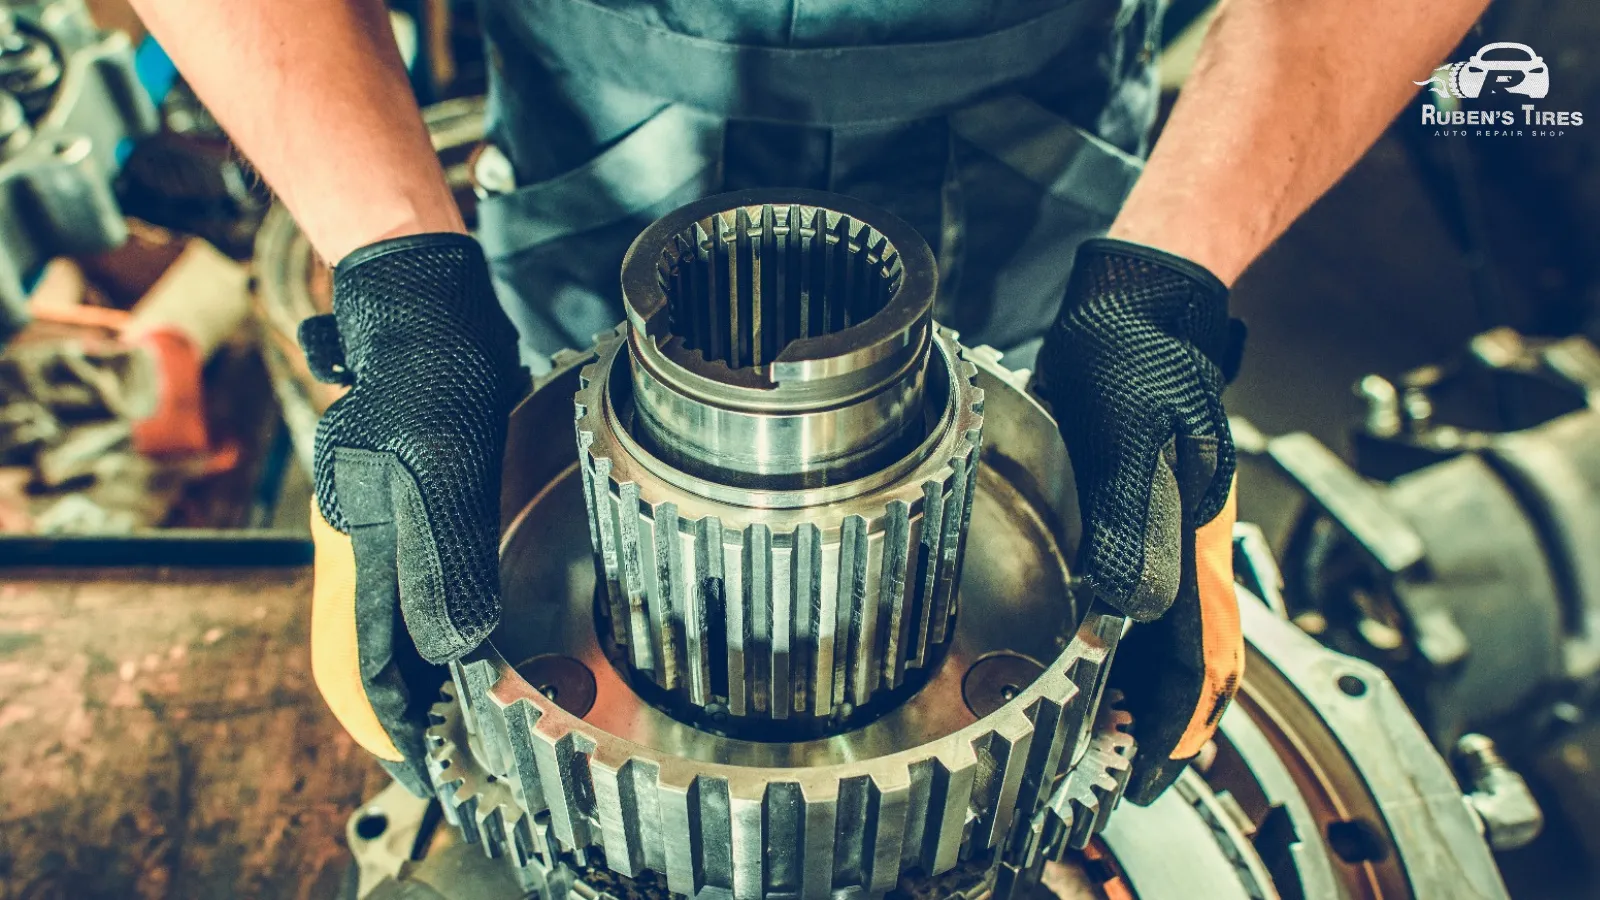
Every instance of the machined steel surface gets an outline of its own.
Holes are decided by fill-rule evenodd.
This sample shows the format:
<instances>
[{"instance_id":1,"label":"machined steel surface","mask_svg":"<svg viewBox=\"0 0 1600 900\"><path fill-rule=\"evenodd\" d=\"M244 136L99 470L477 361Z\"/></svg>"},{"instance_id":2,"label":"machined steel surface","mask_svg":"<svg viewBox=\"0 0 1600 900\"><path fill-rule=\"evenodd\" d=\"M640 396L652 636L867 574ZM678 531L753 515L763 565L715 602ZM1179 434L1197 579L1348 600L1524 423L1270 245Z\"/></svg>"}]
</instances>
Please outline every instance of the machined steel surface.
<instances>
[{"instance_id":1,"label":"machined steel surface","mask_svg":"<svg viewBox=\"0 0 1600 900\"><path fill-rule=\"evenodd\" d=\"M640 430L667 464L732 487L778 490L842 484L891 466L920 442L926 428L923 398L938 274L930 247L911 227L882 211L838 195L786 190L733 193L708 198L658 220L636 239L624 260L622 274L630 363Z\"/></svg>"},{"instance_id":2,"label":"machined steel surface","mask_svg":"<svg viewBox=\"0 0 1600 900\"><path fill-rule=\"evenodd\" d=\"M976 370L947 335L939 335L929 370L941 382L932 395L949 398L926 438L893 466L840 484L785 490L734 488L668 467L628 433L629 384L619 371L620 338L601 343L597 361L584 369L579 398L578 432L592 536L605 580L612 639L626 648L633 668L664 690L734 718L843 720L887 691L893 693L939 657L956 616L956 587L977 473L983 394L975 382Z\"/></svg>"},{"instance_id":3,"label":"machined steel surface","mask_svg":"<svg viewBox=\"0 0 1600 900\"><path fill-rule=\"evenodd\" d=\"M902 222L847 198L787 191L722 195L693 204L653 224L634 243L622 267L628 322L583 371L577 399L577 431L597 567L602 572L612 641L625 648L633 669L672 699L731 729L754 719L770 738L779 721L796 738L838 730L892 702L937 663L955 622L962 555L977 480L985 397L958 343L931 325L938 271L926 242Z\"/></svg>"},{"instance_id":4,"label":"machined steel surface","mask_svg":"<svg viewBox=\"0 0 1600 900\"><path fill-rule=\"evenodd\" d=\"M1383 672L1372 664L1329 650L1246 594L1240 604L1243 628L1249 645L1245 678L1235 707L1223 718L1223 739L1230 739L1230 719L1248 717L1287 767L1304 804L1295 833L1302 842L1320 834L1335 876L1358 896L1399 897L1502 898L1508 896L1478 820L1463 799L1461 787ZM1252 770L1272 768L1241 757ZM1321 865L1300 858L1300 866Z\"/></svg>"}]
</instances>

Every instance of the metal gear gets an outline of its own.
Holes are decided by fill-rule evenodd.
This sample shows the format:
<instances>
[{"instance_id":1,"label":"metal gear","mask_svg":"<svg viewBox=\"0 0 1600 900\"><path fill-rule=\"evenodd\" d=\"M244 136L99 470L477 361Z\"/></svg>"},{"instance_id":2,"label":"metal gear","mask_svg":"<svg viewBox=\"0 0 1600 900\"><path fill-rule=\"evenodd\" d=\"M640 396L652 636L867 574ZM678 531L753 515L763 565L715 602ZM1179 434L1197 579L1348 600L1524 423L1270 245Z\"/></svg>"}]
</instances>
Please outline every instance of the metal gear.
<instances>
[{"instance_id":1,"label":"metal gear","mask_svg":"<svg viewBox=\"0 0 1600 900\"><path fill-rule=\"evenodd\" d=\"M1324 649L1242 589L1241 620L1253 661L1236 704L1218 727L1216 763L1186 771L1172 788L1149 806L1123 805L1085 850L1042 864L1042 886L1064 900L1135 896L1152 900L1260 900L1279 896L1326 900L1355 896L1379 898L1462 897L1502 900L1507 897L1472 807L1387 680L1374 667ZM348 900L508 900L525 895L501 862L463 845L455 833L434 832L423 802L395 785L353 813L346 835L357 861ZM1015 900L1039 896L1013 849L1027 836L1014 829L1000 860L972 853L941 874L910 873L883 895L890 900ZM587 866L565 861L571 882L539 893L542 900L666 900L667 889L661 878L624 878L591 852ZM476 767L482 752L465 730L457 705L443 703L434 735L456 742L452 759ZM1372 852L1357 864L1335 834L1357 821ZM467 797L458 787L450 796L457 802Z\"/></svg>"},{"instance_id":2,"label":"metal gear","mask_svg":"<svg viewBox=\"0 0 1600 900\"><path fill-rule=\"evenodd\" d=\"M595 867L637 881L658 872L675 895L883 895L911 871L932 878L1007 848L1073 762L1086 757L1106 666L1126 623L1119 615L1077 607L1065 561L1076 524L1064 447L1048 416L990 350L965 351L930 321L937 275L928 246L908 227L861 203L824 195L755 193L708 199L664 220L641 235L623 268L629 323L589 353L565 355L509 422L502 550L505 617L486 646L453 667L462 722L481 781L442 770L454 811L488 843L526 861L541 854L541 825L575 868ZM548 424L575 407L577 443L550 441ZM711 264L692 273L689 258L703 252ZM588 513L589 532L571 527Z\"/></svg>"},{"instance_id":3,"label":"metal gear","mask_svg":"<svg viewBox=\"0 0 1600 900\"><path fill-rule=\"evenodd\" d=\"M496 777L479 764L464 723L455 683L446 682L441 688L441 699L430 709L430 725L425 734L429 770L445 820L457 829L466 843L480 845L489 859L506 859L522 888L549 898L564 898L572 880L572 873L560 860L558 847L550 830L548 816L529 815L525 798L517 797L516 781Z\"/></svg>"},{"instance_id":4,"label":"metal gear","mask_svg":"<svg viewBox=\"0 0 1600 900\"><path fill-rule=\"evenodd\" d=\"M865 487L864 493L816 502L807 491L774 493L755 507L713 497L661 477L646 450L628 438L614 389L621 386L625 340L620 334L599 343L596 360L582 370L577 423L591 530L603 567L612 639L626 650L634 671L666 691L681 693L694 707L710 707L731 717L847 719L852 711L904 686L913 672L937 662L954 618L960 559L976 479L984 394L975 384L977 371L949 334L937 333L931 371L951 399L916 469Z\"/></svg>"},{"instance_id":5,"label":"metal gear","mask_svg":"<svg viewBox=\"0 0 1600 900\"><path fill-rule=\"evenodd\" d=\"M819 734L900 689L935 662L949 637L981 443L984 395L954 339L930 322L938 271L927 245L904 223L844 198L787 193L707 199L663 218L640 235L623 263L623 293L629 321L582 372L576 421L592 534L614 644L625 648L635 673L694 710L709 710L733 728L754 719L768 740L778 719L790 735Z\"/></svg>"},{"instance_id":6,"label":"metal gear","mask_svg":"<svg viewBox=\"0 0 1600 900\"><path fill-rule=\"evenodd\" d=\"M1050 855L1056 857L1066 850L1081 850L1104 828L1109 816L1120 801L1129 779L1136 742L1129 730L1133 720L1131 714L1120 707L1120 692L1108 691L1102 701L1097 718L1094 734L1082 759L1064 775L1060 786L1052 796L1046 810L1053 820L1052 830L1058 828L1063 839Z\"/></svg>"},{"instance_id":7,"label":"metal gear","mask_svg":"<svg viewBox=\"0 0 1600 900\"><path fill-rule=\"evenodd\" d=\"M658 880L628 885L626 891L607 891L602 888L616 879L602 864L577 867L562 857L546 816L529 816L514 789L515 782L493 776L478 763L461 711L455 684L447 682L431 712L431 724L426 733L430 770L445 819L458 830L466 843L481 846L487 858L505 860L523 889L548 898L601 895L666 900L669 893ZM1081 850L1104 825L1106 814L1119 802L1136 746L1127 729L1133 720L1110 694L1102 702L1094 734L1079 762L1067 771L1042 814L1052 815L1061 841L1045 852L1048 859L1058 859L1069 850ZM890 896L907 900L960 900L997 897L996 876L1008 866L981 857L963 862L937 879L902 881ZM1044 859L1034 862L1035 879Z\"/></svg>"},{"instance_id":8,"label":"metal gear","mask_svg":"<svg viewBox=\"0 0 1600 900\"><path fill-rule=\"evenodd\" d=\"M629 322L588 353L565 355L508 421L501 555L504 618L486 643L455 665L428 744L444 804L465 835L512 862L519 882L548 900L605 895L729 900L1024 899L1051 865L1091 841L1136 866L1130 889L1194 890L1200 868L1205 897L1269 897L1273 878L1250 839L1252 833L1307 882L1333 870L1322 857L1282 848L1319 842L1323 826L1273 747L1228 719L1219 732L1251 765L1215 767L1217 777L1249 776L1217 800L1191 774L1161 804L1114 816L1135 748L1127 715L1101 700L1108 667L1128 621L1099 607L1078 608L1066 560L1080 536L1069 462L1055 424L992 350L963 351L930 321L936 270L916 234L852 200L757 193L707 199L646 230L623 266ZM1356 713L1354 695L1305 672L1304 705L1273 696L1268 708L1305 710L1305 727ZM576 442L551 441L549 423L574 414ZM1242 708L1275 690L1258 669ZM1454 829L1467 814L1453 785L1444 793ZM1182 859L1162 843L1170 833L1195 851ZM1255 623L1256 648L1285 622ZM1364 752L1347 742L1328 759Z\"/></svg>"},{"instance_id":9,"label":"metal gear","mask_svg":"<svg viewBox=\"0 0 1600 900\"><path fill-rule=\"evenodd\" d=\"M603 733L565 712L503 666L477 660L458 670L471 698L465 706L491 772L498 759L537 813L548 812L556 839L586 865L590 849L602 849L606 865L627 877L663 871L673 893L694 895L716 887L743 898L793 891L812 897L850 888L879 894L895 885L906 867L939 874L953 866L963 853L981 853L1003 844L1017 809L1035 809L1041 790L1066 765L1079 738L1122 620L1095 614L1062 655L1011 705L931 742L878 756L805 766L797 764L825 753L826 740L794 745L763 745L723 738L715 742L723 753L779 756L776 747L793 748L792 758L772 767L731 764L660 751Z\"/></svg>"}]
</instances>

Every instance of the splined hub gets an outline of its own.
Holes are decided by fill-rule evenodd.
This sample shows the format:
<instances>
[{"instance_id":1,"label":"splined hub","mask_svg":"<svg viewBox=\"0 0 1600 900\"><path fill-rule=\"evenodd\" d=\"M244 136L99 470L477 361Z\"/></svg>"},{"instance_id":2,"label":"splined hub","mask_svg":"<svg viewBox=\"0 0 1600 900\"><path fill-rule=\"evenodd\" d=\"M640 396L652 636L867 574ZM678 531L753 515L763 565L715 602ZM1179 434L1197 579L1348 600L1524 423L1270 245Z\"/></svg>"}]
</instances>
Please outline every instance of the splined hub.
<instances>
[{"instance_id":1,"label":"splined hub","mask_svg":"<svg viewBox=\"0 0 1600 900\"><path fill-rule=\"evenodd\" d=\"M838 196L782 194L710 198L659 221L637 238L624 263L625 337L603 343L576 399L578 439L609 640L673 713L758 740L818 735L861 722L886 708L934 662L949 639L980 446L984 394L975 384L976 369L930 320L938 274L928 245L904 223Z\"/></svg>"}]
</instances>

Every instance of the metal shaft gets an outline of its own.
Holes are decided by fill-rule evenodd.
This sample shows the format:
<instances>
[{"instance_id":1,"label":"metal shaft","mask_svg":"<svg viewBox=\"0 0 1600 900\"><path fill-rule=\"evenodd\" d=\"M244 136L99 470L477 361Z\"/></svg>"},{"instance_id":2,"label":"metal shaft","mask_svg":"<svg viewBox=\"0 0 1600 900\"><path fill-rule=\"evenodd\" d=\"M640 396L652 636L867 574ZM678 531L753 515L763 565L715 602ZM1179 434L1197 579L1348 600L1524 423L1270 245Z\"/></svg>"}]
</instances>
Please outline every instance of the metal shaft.
<instances>
[{"instance_id":1,"label":"metal shaft","mask_svg":"<svg viewBox=\"0 0 1600 900\"><path fill-rule=\"evenodd\" d=\"M624 265L624 294L631 324L629 351L639 438L674 468L729 486L785 489L848 481L902 458L924 435L924 384L935 282L927 245L907 229L893 242L865 216L811 205L758 203L721 208L693 219L704 207L669 217L643 233Z\"/></svg>"}]
</instances>

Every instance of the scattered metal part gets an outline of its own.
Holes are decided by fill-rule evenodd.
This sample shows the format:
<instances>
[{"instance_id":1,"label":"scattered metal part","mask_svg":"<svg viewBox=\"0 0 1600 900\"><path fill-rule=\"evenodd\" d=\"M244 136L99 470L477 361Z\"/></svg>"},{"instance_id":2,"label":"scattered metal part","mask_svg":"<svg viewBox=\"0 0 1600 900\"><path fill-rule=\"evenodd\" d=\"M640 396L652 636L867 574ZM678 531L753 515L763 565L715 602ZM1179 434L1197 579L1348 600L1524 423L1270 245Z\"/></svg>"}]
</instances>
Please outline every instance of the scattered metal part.
<instances>
[{"instance_id":1,"label":"scattered metal part","mask_svg":"<svg viewBox=\"0 0 1600 900\"><path fill-rule=\"evenodd\" d=\"M75 427L60 441L38 453L34 462L39 486L49 489L61 488L69 482L92 476L97 462L106 454L125 446L131 434L131 424L120 419Z\"/></svg>"},{"instance_id":2,"label":"scattered metal part","mask_svg":"<svg viewBox=\"0 0 1600 900\"><path fill-rule=\"evenodd\" d=\"M1538 836L1544 824L1543 813L1523 778L1499 754L1492 739L1479 734L1466 734L1456 743L1456 757L1471 791L1466 795L1469 803L1482 820L1489 843L1495 850L1511 850L1526 846Z\"/></svg>"},{"instance_id":3,"label":"scattered metal part","mask_svg":"<svg viewBox=\"0 0 1600 900\"><path fill-rule=\"evenodd\" d=\"M33 135L33 130L21 101L13 94L0 92L0 160L10 156L27 144Z\"/></svg>"},{"instance_id":4,"label":"scattered metal part","mask_svg":"<svg viewBox=\"0 0 1600 900\"><path fill-rule=\"evenodd\" d=\"M1482 395L1484 375L1514 380L1521 390L1504 392L1527 399L1539 396L1541 408L1572 410L1519 430L1493 433L1412 417L1398 436L1382 431L1362 435L1357 470L1303 435L1272 439L1271 446L1294 439L1294 459L1318 462L1283 467L1314 499L1318 507L1295 528L1284 554L1296 615L1321 615L1325 642L1385 667L1440 750L1447 752L1470 730L1487 729L1516 755L1532 752L1547 737L1558 703L1591 706L1600 678L1600 537L1600 413L1587 405L1600 378L1600 353L1582 337L1538 342L1502 328L1474 339L1467 364L1419 369L1399 379L1406 389L1426 398L1463 382ZM1404 532L1415 563L1397 567L1389 537ZM1384 473L1384 480L1368 480L1362 472Z\"/></svg>"},{"instance_id":5,"label":"scattered metal part","mask_svg":"<svg viewBox=\"0 0 1600 900\"><path fill-rule=\"evenodd\" d=\"M1295 836L1304 843L1317 835L1333 855L1336 874L1370 885L1382 896L1501 898L1507 896L1493 858L1447 764L1435 750L1391 683L1375 665L1326 649L1251 597L1241 597L1241 624L1252 652L1235 706L1224 718L1221 734L1239 751L1238 728L1229 721L1244 716L1263 734L1277 761L1263 754L1239 757L1251 773L1281 771L1285 761L1306 813L1290 817ZM1262 782L1247 776L1228 789L1243 800L1246 784ZM1220 761L1209 776L1220 785L1226 785Z\"/></svg>"},{"instance_id":6,"label":"scattered metal part","mask_svg":"<svg viewBox=\"0 0 1600 900\"><path fill-rule=\"evenodd\" d=\"M397 783L384 790L349 818L346 835L357 868L338 895L338 900L482 900L489 898L513 900L527 896L507 867L485 857L481 849L458 839L453 829L439 827L439 817L432 801L415 798ZM571 895L572 900L597 900L604 895L592 893ZM549 895L565 900L569 894Z\"/></svg>"},{"instance_id":7,"label":"scattered metal part","mask_svg":"<svg viewBox=\"0 0 1600 900\"><path fill-rule=\"evenodd\" d=\"M250 256L256 235L272 202L271 192L238 151L186 83L179 81L167 93L160 104L161 131L138 142L126 158L116 189L124 211L130 217L171 230L200 236L235 260Z\"/></svg>"},{"instance_id":8,"label":"scattered metal part","mask_svg":"<svg viewBox=\"0 0 1600 900\"><path fill-rule=\"evenodd\" d=\"M1243 586L1261 599L1280 616L1289 617L1283 594L1283 577L1264 532L1258 524L1240 521L1234 526L1233 541L1233 555L1235 579Z\"/></svg>"},{"instance_id":9,"label":"scattered metal part","mask_svg":"<svg viewBox=\"0 0 1600 900\"><path fill-rule=\"evenodd\" d=\"M346 844L351 848L357 872L357 894L366 897L382 881L401 878L416 846L418 832L423 828L430 800L416 797L395 781L352 814L347 821L345 831Z\"/></svg>"},{"instance_id":10,"label":"scattered metal part","mask_svg":"<svg viewBox=\"0 0 1600 900\"><path fill-rule=\"evenodd\" d=\"M1410 525L1383 502L1382 494L1310 434L1293 433L1273 438L1267 443L1267 455L1284 474L1303 488L1312 502L1341 524L1364 552L1388 573L1401 573L1418 564L1424 557L1423 542Z\"/></svg>"},{"instance_id":11,"label":"scattered metal part","mask_svg":"<svg viewBox=\"0 0 1600 900\"><path fill-rule=\"evenodd\" d=\"M54 256L100 252L114 247L126 237L126 226L111 186L119 167L118 144L154 132L157 115L135 72L132 46L126 34L98 30L81 0L27 0L6 5L0 25L0 83L23 107L28 123L8 130L0 161L0 342L25 323L28 281Z\"/></svg>"},{"instance_id":12,"label":"scattered metal part","mask_svg":"<svg viewBox=\"0 0 1600 900\"><path fill-rule=\"evenodd\" d=\"M1366 401L1367 407L1365 427L1370 434L1386 436L1394 436L1400 433L1404 424L1399 393L1391 382L1377 375L1367 375L1358 382L1357 393Z\"/></svg>"},{"instance_id":13,"label":"scattered metal part","mask_svg":"<svg viewBox=\"0 0 1600 900\"><path fill-rule=\"evenodd\" d=\"M28 115L36 118L48 108L52 94L62 75L62 65L49 39L31 29L39 26L31 22L27 27L18 23L15 9L0 7L0 89L18 98Z\"/></svg>"}]
</instances>

